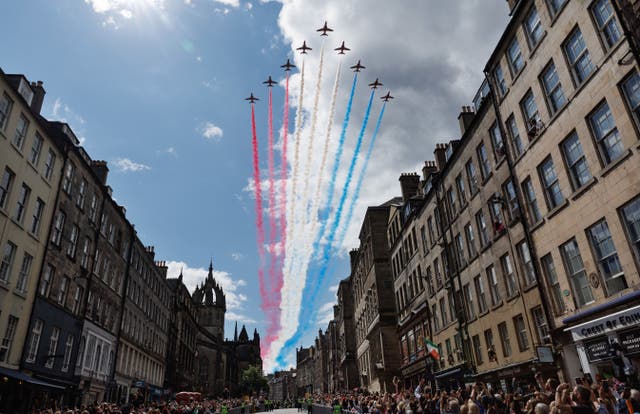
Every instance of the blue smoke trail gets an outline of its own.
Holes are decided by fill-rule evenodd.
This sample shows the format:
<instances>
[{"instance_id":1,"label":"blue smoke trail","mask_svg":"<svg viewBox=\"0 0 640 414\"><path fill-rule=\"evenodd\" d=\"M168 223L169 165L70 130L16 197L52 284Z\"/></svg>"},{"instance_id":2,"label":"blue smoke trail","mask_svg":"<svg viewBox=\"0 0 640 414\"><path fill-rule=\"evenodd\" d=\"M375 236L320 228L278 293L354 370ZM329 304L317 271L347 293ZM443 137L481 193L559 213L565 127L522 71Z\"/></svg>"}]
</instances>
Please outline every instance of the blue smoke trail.
<instances>
[{"instance_id":1,"label":"blue smoke trail","mask_svg":"<svg viewBox=\"0 0 640 414\"><path fill-rule=\"evenodd\" d=\"M315 299L318 294L327 271L331 253L333 242L335 238L350 184L361 147L364 135L370 114L375 90L372 89L366 111L362 127L360 131L344 185L339 204L327 238L327 242L324 247L318 276L313 280L314 284L312 294L308 294L309 285L305 288L307 300L302 302L307 305L301 310L299 326L296 332L284 345L276 361L281 365L284 363L284 355L297 343L313 321L309 314L315 310ZM341 134L341 142L343 138Z\"/></svg>"},{"instance_id":2,"label":"blue smoke trail","mask_svg":"<svg viewBox=\"0 0 640 414\"><path fill-rule=\"evenodd\" d=\"M354 192L343 226L339 234L337 246L340 246L344 240L348 227L353 215L356 202L357 202L368 164L370 158L374 147L376 138L379 130L386 106L386 101L382 107L365 157Z\"/></svg>"},{"instance_id":3,"label":"blue smoke trail","mask_svg":"<svg viewBox=\"0 0 640 414\"><path fill-rule=\"evenodd\" d=\"M328 199L324 205L323 210L329 209L333 201L333 197L340 161L343 151L347 128L349 123L352 106L356 88L358 75L355 72L349 99L347 105L340 136L329 183ZM284 359L285 355L293 348L302 337L304 331L299 325L294 335L286 341L277 358L276 361L279 366L285 366L286 362ZM319 247L320 241L327 227L328 219L321 221L320 227L313 244L313 253L311 257L314 257ZM302 297L309 296L304 294L309 292L306 287ZM299 319L302 320L302 313ZM311 213L316 214L316 212Z\"/></svg>"}]
</instances>

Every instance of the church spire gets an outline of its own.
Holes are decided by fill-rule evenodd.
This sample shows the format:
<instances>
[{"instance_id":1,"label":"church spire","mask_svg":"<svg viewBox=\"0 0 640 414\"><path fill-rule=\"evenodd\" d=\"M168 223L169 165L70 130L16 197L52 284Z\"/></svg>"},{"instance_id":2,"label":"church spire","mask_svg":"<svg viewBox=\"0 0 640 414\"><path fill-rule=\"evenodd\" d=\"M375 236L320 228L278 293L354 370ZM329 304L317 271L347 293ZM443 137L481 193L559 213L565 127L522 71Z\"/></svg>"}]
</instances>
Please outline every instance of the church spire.
<instances>
[{"instance_id":1,"label":"church spire","mask_svg":"<svg viewBox=\"0 0 640 414\"><path fill-rule=\"evenodd\" d=\"M237 342L238 340L238 325L236 320L235 324L234 337L234 341Z\"/></svg>"},{"instance_id":2,"label":"church spire","mask_svg":"<svg viewBox=\"0 0 640 414\"><path fill-rule=\"evenodd\" d=\"M213 268L212 257L210 261L208 276L207 279L213 279Z\"/></svg>"}]
</instances>

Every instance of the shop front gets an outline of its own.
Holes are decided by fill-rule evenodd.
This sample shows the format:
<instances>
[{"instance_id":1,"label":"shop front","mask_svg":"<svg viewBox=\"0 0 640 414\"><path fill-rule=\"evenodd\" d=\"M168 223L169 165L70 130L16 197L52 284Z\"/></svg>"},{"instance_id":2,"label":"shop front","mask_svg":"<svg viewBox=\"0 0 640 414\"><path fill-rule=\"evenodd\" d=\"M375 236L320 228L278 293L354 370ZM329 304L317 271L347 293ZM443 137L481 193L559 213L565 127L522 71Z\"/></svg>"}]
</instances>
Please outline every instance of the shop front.
<instances>
[{"instance_id":1,"label":"shop front","mask_svg":"<svg viewBox=\"0 0 640 414\"><path fill-rule=\"evenodd\" d=\"M29 412L35 409L47 408L55 406L60 407L64 397L65 387L56 385L51 383L34 378L22 372L6 368L0 367L0 413L21 412Z\"/></svg>"},{"instance_id":2,"label":"shop front","mask_svg":"<svg viewBox=\"0 0 640 414\"><path fill-rule=\"evenodd\" d=\"M616 311L605 316L601 316L566 328L565 331L570 332L580 363L582 373L594 379L599 378L609 378L613 377L624 382L638 383L638 371L640 367L640 304L626 309Z\"/></svg>"}]
</instances>

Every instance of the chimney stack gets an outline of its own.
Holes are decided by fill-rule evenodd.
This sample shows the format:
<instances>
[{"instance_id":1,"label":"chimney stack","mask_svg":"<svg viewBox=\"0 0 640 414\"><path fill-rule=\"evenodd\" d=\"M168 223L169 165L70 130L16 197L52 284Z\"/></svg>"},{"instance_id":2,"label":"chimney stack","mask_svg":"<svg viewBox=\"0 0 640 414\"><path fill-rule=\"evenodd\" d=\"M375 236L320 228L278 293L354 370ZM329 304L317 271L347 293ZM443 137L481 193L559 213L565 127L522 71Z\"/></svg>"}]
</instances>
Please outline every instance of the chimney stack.
<instances>
[{"instance_id":1,"label":"chimney stack","mask_svg":"<svg viewBox=\"0 0 640 414\"><path fill-rule=\"evenodd\" d=\"M34 96L31 103L31 108L35 113L40 114L46 92L43 87L43 83L41 80L36 82L31 82L31 87L34 93Z\"/></svg>"},{"instance_id":2,"label":"chimney stack","mask_svg":"<svg viewBox=\"0 0 640 414\"><path fill-rule=\"evenodd\" d=\"M402 197L404 202L417 195L419 191L420 178L417 173L402 173L399 179L401 187Z\"/></svg>"},{"instance_id":3,"label":"chimney stack","mask_svg":"<svg viewBox=\"0 0 640 414\"><path fill-rule=\"evenodd\" d=\"M91 168L93 171L97 176L103 186L106 185L107 179L108 174L109 170L107 166L107 161L102 161L94 160L92 161L91 162Z\"/></svg>"},{"instance_id":4,"label":"chimney stack","mask_svg":"<svg viewBox=\"0 0 640 414\"><path fill-rule=\"evenodd\" d=\"M475 114L471 106L462 106L461 111L458 117L461 135L463 135L473 120L475 116Z\"/></svg>"},{"instance_id":5,"label":"chimney stack","mask_svg":"<svg viewBox=\"0 0 640 414\"><path fill-rule=\"evenodd\" d=\"M422 169L423 176L423 180L426 181L429 177L429 176L438 171L437 164L433 161L425 161L424 165Z\"/></svg>"},{"instance_id":6,"label":"chimney stack","mask_svg":"<svg viewBox=\"0 0 640 414\"><path fill-rule=\"evenodd\" d=\"M146 246L146 248L145 249L151 258L153 261L155 257L154 246Z\"/></svg>"},{"instance_id":7,"label":"chimney stack","mask_svg":"<svg viewBox=\"0 0 640 414\"><path fill-rule=\"evenodd\" d=\"M352 272L355 268L355 266L358 256L359 252L358 249L353 249L349 252L350 258L350 262Z\"/></svg>"},{"instance_id":8,"label":"chimney stack","mask_svg":"<svg viewBox=\"0 0 640 414\"><path fill-rule=\"evenodd\" d=\"M446 164L446 154L447 144L437 143L434 152L435 160L437 167L438 171L443 171L444 168Z\"/></svg>"},{"instance_id":9,"label":"chimney stack","mask_svg":"<svg viewBox=\"0 0 640 414\"><path fill-rule=\"evenodd\" d=\"M156 261L155 264L159 271L161 275L164 279L166 279L168 270L168 266L166 265L166 261Z\"/></svg>"}]
</instances>

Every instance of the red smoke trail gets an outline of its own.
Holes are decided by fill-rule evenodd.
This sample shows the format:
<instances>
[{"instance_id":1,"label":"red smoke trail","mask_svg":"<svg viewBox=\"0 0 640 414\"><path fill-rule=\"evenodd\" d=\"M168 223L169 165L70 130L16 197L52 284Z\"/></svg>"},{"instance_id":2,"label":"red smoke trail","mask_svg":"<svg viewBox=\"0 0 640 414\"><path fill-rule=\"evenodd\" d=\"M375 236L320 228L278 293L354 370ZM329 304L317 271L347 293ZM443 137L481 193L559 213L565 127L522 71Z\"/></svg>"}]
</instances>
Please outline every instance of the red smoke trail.
<instances>
[{"instance_id":1,"label":"red smoke trail","mask_svg":"<svg viewBox=\"0 0 640 414\"><path fill-rule=\"evenodd\" d=\"M255 190L256 208L257 243L260 264L258 270L260 295L263 301L262 305L263 309L267 309L270 305L268 293L265 286L263 266L264 264L264 242L265 238L264 231L262 198L260 177L259 164L258 145L256 129L255 114L254 104L252 102L251 107L252 137L254 181Z\"/></svg>"}]
</instances>

